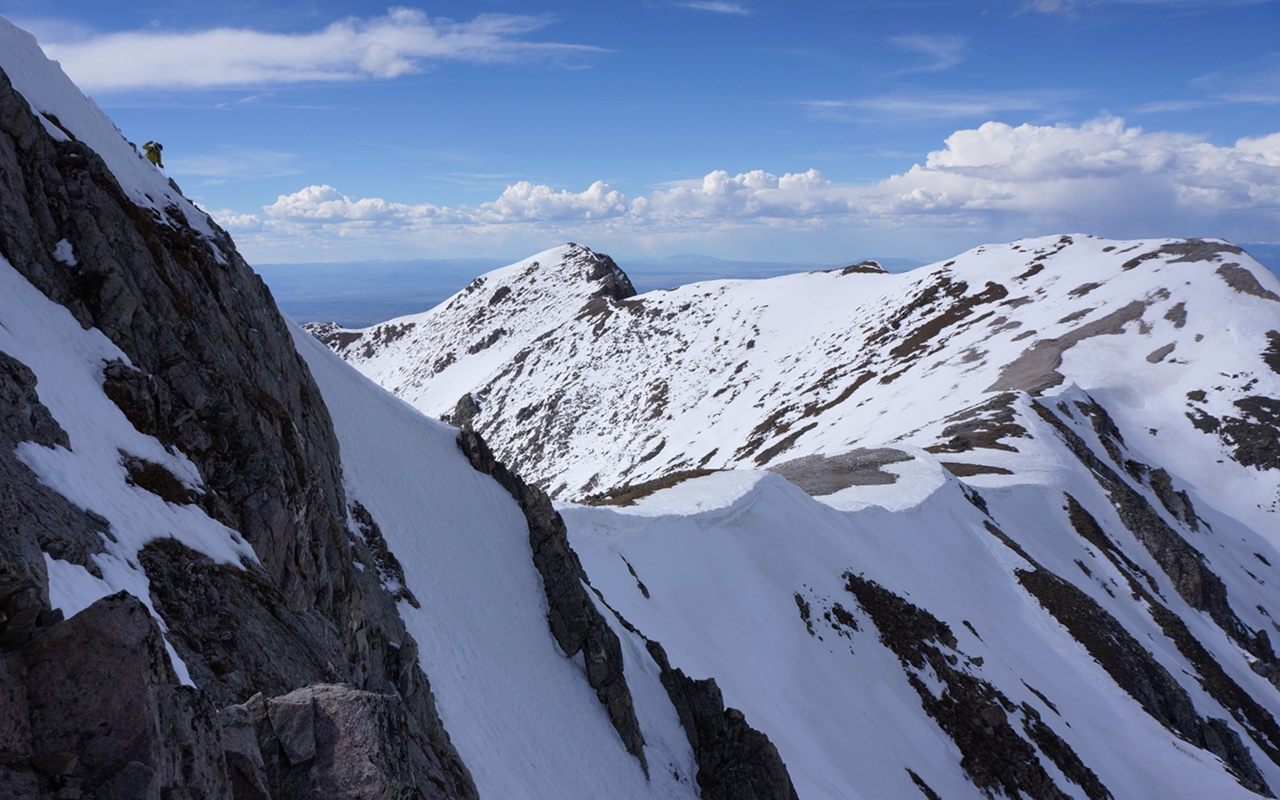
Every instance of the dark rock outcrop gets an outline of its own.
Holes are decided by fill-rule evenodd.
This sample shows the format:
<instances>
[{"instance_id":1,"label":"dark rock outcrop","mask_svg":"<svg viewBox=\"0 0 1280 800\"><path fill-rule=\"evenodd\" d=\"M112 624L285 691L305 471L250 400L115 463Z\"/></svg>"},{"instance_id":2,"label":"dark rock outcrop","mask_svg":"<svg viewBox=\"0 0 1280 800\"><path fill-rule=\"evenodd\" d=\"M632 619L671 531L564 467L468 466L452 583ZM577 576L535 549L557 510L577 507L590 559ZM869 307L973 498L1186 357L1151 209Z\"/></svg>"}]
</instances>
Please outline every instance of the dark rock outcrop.
<instances>
[{"instance_id":1,"label":"dark rock outcrop","mask_svg":"<svg viewBox=\"0 0 1280 800\"><path fill-rule=\"evenodd\" d=\"M741 712L725 706L721 692L714 679L694 680L679 669L672 668L663 648L657 642L647 641L647 649L661 670L661 680L678 713L680 721L693 748L698 768L697 779L703 800L799 800L779 752L766 735L750 726Z\"/></svg>"},{"instance_id":2,"label":"dark rock outcrop","mask_svg":"<svg viewBox=\"0 0 1280 800\"><path fill-rule=\"evenodd\" d=\"M518 503L527 520L534 563L541 576L549 607L548 622L551 632L564 653L571 657L581 653L585 661L588 681L605 707L627 750L639 760L647 773L648 767L643 751L644 740L632 703L631 694L624 677L621 644L595 606L585 588L585 572L569 544L565 524L544 492L528 485L496 459L481 436L472 429L464 428L458 436L459 447L477 471L492 476Z\"/></svg>"},{"instance_id":3,"label":"dark rock outcrop","mask_svg":"<svg viewBox=\"0 0 1280 800\"><path fill-rule=\"evenodd\" d=\"M1263 796L1274 796L1238 734L1222 720L1206 719L1199 714L1187 693L1174 679L1120 623L1080 589L1042 568L1015 572L1020 583L1081 643L1117 684L1135 699L1148 714L1191 743L1220 757L1243 786ZM1254 740L1266 746L1268 737L1264 734Z\"/></svg>"},{"instance_id":4,"label":"dark rock outcrop","mask_svg":"<svg viewBox=\"0 0 1280 800\"><path fill-rule=\"evenodd\" d=\"M133 596L123 592L104 598L73 617L37 631L23 649L0 653L0 708L0 789L13 798L40 796L118 798L168 797L231 800L231 789L222 752L221 730L214 707L205 693L178 683L158 628L147 609Z\"/></svg>"},{"instance_id":5,"label":"dark rock outcrop","mask_svg":"<svg viewBox=\"0 0 1280 800\"><path fill-rule=\"evenodd\" d=\"M235 800L409 800L413 798L453 796L453 787L440 781L434 758L419 736L408 710L399 696L371 693L343 685L322 684L294 691L279 697L252 696L247 702L219 710L224 732L224 744Z\"/></svg>"},{"instance_id":6,"label":"dark rock outcrop","mask_svg":"<svg viewBox=\"0 0 1280 800\"><path fill-rule=\"evenodd\" d=\"M846 588L875 624L880 640L900 658L908 680L921 698L922 707L952 739L961 752L960 766L977 787L989 795L996 790L1010 797L1049 798L1055 800L1068 797L1041 765L1036 748L1018 733L1009 719L1019 708L994 686L962 669L954 635L948 625L917 606L863 576L845 573ZM1112 797L1093 772L1084 765L1074 751L1039 718L1024 712L1024 725L1033 740L1053 743L1045 752L1067 776L1082 786L1091 800ZM916 673L930 673L946 687L939 697Z\"/></svg>"},{"instance_id":7,"label":"dark rock outcrop","mask_svg":"<svg viewBox=\"0 0 1280 800\"><path fill-rule=\"evenodd\" d=\"M815 497L831 494L852 486L879 485L891 485L897 481L897 476L884 470L884 466L911 460L911 455L892 448L861 448L833 456L816 455L806 456L769 467L769 471L776 473Z\"/></svg>"},{"instance_id":8,"label":"dark rock outcrop","mask_svg":"<svg viewBox=\"0 0 1280 800\"><path fill-rule=\"evenodd\" d=\"M1149 552L1169 578L1178 594L1192 607L1207 612L1229 637L1264 662L1274 663L1277 656L1239 618L1229 603L1226 586L1218 575L1212 571L1203 554L1190 545L1119 472L1100 458L1071 426L1042 403L1034 402L1033 407L1039 416L1055 428L1070 450L1092 474L1109 496L1122 523ZM1076 410L1085 416L1115 463L1125 464L1120 447L1124 443L1105 409L1096 403L1077 404ZM1064 405L1061 410L1069 416L1071 410Z\"/></svg>"},{"instance_id":9,"label":"dark rock outcrop","mask_svg":"<svg viewBox=\"0 0 1280 800\"><path fill-rule=\"evenodd\" d=\"M173 645L211 694L189 690L202 702L243 702L255 691L282 693L319 681L348 680L361 690L398 695L439 766L434 796L473 797L475 790L436 714L433 698L393 599L379 584L376 573L357 569L352 560L375 563L364 542L352 534L341 481L338 445L327 410L266 287L236 251L230 237L206 220L187 219L195 207L142 208L131 201L97 153L74 138L55 140L0 70L0 254L52 301L65 307L84 328L97 328L125 353L130 361L103 365L103 389L138 430L185 454L200 471L202 495L195 499L208 515L244 535L262 563L245 573L218 568L167 544L156 544L143 555L158 612L174 621ZM49 605L41 550L89 568L108 525L38 485L8 447L0 447L0 503L5 511L0 563L0 646L14 647L34 634ZM63 444L51 417L32 401L32 377L11 359L0 360L0 398L9 438ZM200 614L201 605L225 593L250 604L240 630L229 632L218 614ZM145 463L136 463L130 478L147 491L165 491L166 480ZM150 792L144 769L124 765L121 779ZM73 266L52 255L69 244L77 257ZM251 652L269 638L268 657ZM180 736L159 743L177 752ZM235 632L257 631L236 642Z\"/></svg>"}]
</instances>

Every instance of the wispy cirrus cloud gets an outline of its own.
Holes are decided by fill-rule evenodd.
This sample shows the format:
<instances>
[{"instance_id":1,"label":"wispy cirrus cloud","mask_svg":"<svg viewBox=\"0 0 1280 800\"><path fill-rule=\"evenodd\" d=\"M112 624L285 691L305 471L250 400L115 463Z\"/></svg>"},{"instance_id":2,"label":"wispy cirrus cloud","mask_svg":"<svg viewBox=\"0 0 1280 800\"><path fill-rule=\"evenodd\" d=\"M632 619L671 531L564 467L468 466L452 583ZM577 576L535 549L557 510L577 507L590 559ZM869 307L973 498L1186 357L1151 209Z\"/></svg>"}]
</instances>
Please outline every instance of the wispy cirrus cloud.
<instances>
[{"instance_id":1,"label":"wispy cirrus cloud","mask_svg":"<svg viewBox=\"0 0 1280 800\"><path fill-rule=\"evenodd\" d=\"M1027 13L1058 14L1067 15L1074 14L1079 6L1078 0L1027 0L1014 12L1015 16Z\"/></svg>"},{"instance_id":2,"label":"wispy cirrus cloud","mask_svg":"<svg viewBox=\"0 0 1280 800\"><path fill-rule=\"evenodd\" d=\"M1244 62L1227 66L1193 80L1189 88L1205 96L1222 102L1273 105L1280 105L1280 52L1274 52Z\"/></svg>"},{"instance_id":3,"label":"wispy cirrus cloud","mask_svg":"<svg viewBox=\"0 0 1280 800\"><path fill-rule=\"evenodd\" d=\"M1199 10L1218 10L1224 8L1265 4L1275 0L1024 0L1021 6L1014 12L1014 16L1027 13L1055 14L1073 16L1085 8L1111 5L1116 6L1132 6L1152 8L1161 8L1180 11Z\"/></svg>"},{"instance_id":4,"label":"wispy cirrus cloud","mask_svg":"<svg viewBox=\"0 0 1280 800\"><path fill-rule=\"evenodd\" d=\"M1012 112L1036 112L1047 114L1055 112L1077 95L1073 92L1060 90L1042 90L1027 92L906 92L852 99L823 99L799 101L798 105L812 118L848 122L866 122L880 124L898 124L942 120L988 119Z\"/></svg>"},{"instance_id":5,"label":"wispy cirrus cloud","mask_svg":"<svg viewBox=\"0 0 1280 800\"><path fill-rule=\"evenodd\" d=\"M1280 106L1280 53L1272 53L1239 63L1228 65L1190 81L1186 88L1187 96L1145 103L1134 110L1138 113L1147 114L1188 112L1232 105L1251 105Z\"/></svg>"},{"instance_id":6,"label":"wispy cirrus cloud","mask_svg":"<svg viewBox=\"0 0 1280 800\"><path fill-rule=\"evenodd\" d=\"M725 14L746 16L751 14L750 10L737 3L725 2L718 0L692 0L678 4L681 8Z\"/></svg>"},{"instance_id":7,"label":"wispy cirrus cloud","mask_svg":"<svg viewBox=\"0 0 1280 800\"><path fill-rule=\"evenodd\" d=\"M900 70L898 74L944 71L961 63L964 59L965 40L961 37L952 35L932 35L917 34L892 37L891 42L900 48L926 57L926 63Z\"/></svg>"},{"instance_id":8,"label":"wispy cirrus cloud","mask_svg":"<svg viewBox=\"0 0 1280 800\"><path fill-rule=\"evenodd\" d=\"M317 31L293 34L225 27L185 33L151 29L90 35L46 43L43 48L87 92L144 88L193 89L393 78L425 70L437 62L495 63L564 61L580 64L607 51L593 46L533 40L525 38L549 24L550 18L502 14L484 14L465 22L430 17L415 8L391 8L386 15L370 19L346 18Z\"/></svg>"},{"instance_id":9,"label":"wispy cirrus cloud","mask_svg":"<svg viewBox=\"0 0 1280 800\"><path fill-rule=\"evenodd\" d=\"M183 174L201 178L206 185L249 178L280 177L299 174L305 171L302 157L295 153L266 149L221 147L212 152L183 155L171 165Z\"/></svg>"}]
</instances>

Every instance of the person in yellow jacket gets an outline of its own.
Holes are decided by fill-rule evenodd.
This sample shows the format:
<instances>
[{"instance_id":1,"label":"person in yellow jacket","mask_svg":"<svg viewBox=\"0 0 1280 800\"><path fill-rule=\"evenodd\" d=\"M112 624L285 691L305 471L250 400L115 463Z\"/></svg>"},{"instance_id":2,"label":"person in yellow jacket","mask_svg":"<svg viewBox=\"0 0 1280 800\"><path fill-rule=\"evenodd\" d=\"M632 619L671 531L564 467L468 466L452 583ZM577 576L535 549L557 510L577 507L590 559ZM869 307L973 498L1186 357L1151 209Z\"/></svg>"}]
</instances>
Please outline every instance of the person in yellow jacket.
<instances>
[{"instance_id":1,"label":"person in yellow jacket","mask_svg":"<svg viewBox=\"0 0 1280 800\"><path fill-rule=\"evenodd\" d=\"M153 141L148 141L142 146L147 159L160 168L164 167L162 162L161 153L163 149L162 145Z\"/></svg>"}]
</instances>

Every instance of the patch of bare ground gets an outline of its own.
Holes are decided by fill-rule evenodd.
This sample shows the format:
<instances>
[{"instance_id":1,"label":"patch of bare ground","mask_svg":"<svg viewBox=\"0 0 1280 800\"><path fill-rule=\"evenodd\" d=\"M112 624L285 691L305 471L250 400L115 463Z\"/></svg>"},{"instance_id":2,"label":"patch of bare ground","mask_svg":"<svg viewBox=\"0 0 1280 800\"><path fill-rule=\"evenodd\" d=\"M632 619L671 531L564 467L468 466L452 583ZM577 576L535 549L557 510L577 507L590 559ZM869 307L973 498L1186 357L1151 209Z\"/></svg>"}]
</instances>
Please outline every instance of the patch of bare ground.
<instances>
[{"instance_id":1,"label":"patch of bare ground","mask_svg":"<svg viewBox=\"0 0 1280 800\"><path fill-rule=\"evenodd\" d=\"M1003 467L960 462L940 462L943 467L956 477L963 478L986 474L997 475L1010 475L1015 474L1010 470Z\"/></svg>"},{"instance_id":2,"label":"patch of bare ground","mask_svg":"<svg viewBox=\"0 0 1280 800\"><path fill-rule=\"evenodd\" d=\"M912 460L912 455L890 448L861 448L834 456L812 455L785 462L768 468L811 495L818 497L828 495L852 486L875 485L888 485L897 482L897 476L882 469L886 465Z\"/></svg>"},{"instance_id":3,"label":"patch of bare ground","mask_svg":"<svg viewBox=\"0 0 1280 800\"><path fill-rule=\"evenodd\" d=\"M636 501L664 489L672 487L686 480L705 476L720 471L709 469L693 469L674 472L652 480L618 487L583 498L581 502L586 505L605 506L603 505L624 506L634 505Z\"/></svg>"}]
</instances>

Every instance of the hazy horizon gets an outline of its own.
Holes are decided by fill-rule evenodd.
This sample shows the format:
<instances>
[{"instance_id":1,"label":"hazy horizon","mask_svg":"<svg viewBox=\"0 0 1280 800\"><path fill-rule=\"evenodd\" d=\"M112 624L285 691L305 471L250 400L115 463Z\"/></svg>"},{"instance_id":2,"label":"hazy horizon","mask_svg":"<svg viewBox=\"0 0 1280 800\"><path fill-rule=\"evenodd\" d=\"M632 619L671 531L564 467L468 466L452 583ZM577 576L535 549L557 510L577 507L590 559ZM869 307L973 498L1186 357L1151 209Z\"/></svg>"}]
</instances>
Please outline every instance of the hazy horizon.
<instances>
[{"instance_id":1,"label":"hazy horizon","mask_svg":"<svg viewBox=\"0 0 1280 800\"><path fill-rule=\"evenodd\" d=\"M393 318L426 311L453 295L478 276L526 257L506 259L413 259L252 265L268 284L281 310L295 322L336 322L346 328L365 328ZM649 261L614 258L640 293L708 280L765 278L802 271L837 268L864 260L877 260L890 272L900 272L929 263L889 257L865 257L830 263L735 261L694 254ZM1240 245L1263 265L1280 277L1280 244L1256 243Z\"/></svg>"}]
</instances>

